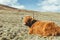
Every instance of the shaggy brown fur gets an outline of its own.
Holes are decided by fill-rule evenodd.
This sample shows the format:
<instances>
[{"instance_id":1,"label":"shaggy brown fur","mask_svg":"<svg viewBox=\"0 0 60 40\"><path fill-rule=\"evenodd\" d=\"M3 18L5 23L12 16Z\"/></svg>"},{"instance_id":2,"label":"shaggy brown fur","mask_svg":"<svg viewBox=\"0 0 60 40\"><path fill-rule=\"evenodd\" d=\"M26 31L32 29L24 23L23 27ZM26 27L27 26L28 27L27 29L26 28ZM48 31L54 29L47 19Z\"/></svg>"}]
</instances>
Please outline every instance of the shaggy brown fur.
<instances>
[{"instance_id":1,"label":"shaggy brown fur","mask_svg":"<svg viewBox=\"0 0 60 40\"><path fill-rule=\"evenodd\" d=\"M57 26L54 22L48 21L41 21L33 19L31 16L25 16L23 20L24 24L29 27L29 34L36 34L44 36L52 36L60 34L60 27Z\"/></svg>"}]
</instances>

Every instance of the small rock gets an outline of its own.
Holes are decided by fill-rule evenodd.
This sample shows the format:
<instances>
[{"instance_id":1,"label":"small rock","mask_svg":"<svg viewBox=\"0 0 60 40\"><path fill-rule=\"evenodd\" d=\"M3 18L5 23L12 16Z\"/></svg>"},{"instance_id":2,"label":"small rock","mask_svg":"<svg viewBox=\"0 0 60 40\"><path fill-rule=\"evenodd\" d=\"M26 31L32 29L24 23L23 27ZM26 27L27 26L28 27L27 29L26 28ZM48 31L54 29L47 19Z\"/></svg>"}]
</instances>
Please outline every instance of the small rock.
<instances>
[{"instance_id":1,"label":"small rock","mask_svg":"<svg viewBox=\"0 0 60 40\"><path fill-rule=\"evenodd\" d=\"M1 39L4 40L8 40L10 39L4 38Z\"/></svg>"},{"instance_id":2,"label":"small rock","mask_svg":"<svg viewBox=\"0 0 60 40\"><path fill-rule=\"evenodd\" d=\"M4 26L0 25L0 29L1 28Z\"/></svg>"}]
</instances>

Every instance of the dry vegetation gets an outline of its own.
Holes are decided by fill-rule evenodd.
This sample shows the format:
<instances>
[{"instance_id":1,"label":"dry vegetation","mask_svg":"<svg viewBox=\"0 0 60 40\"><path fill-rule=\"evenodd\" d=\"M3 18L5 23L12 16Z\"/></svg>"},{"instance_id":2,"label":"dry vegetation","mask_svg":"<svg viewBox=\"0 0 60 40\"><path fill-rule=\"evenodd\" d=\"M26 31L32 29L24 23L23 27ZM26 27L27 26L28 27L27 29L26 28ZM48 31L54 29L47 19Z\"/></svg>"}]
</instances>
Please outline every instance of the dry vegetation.
<instances>
[{"instance_id":1,"label":"dry vegetation","mask_svg":"<svg viewBox=\"0 0 60 40\"><path fill-rule=\"evenodd\" d=\"M60 14L59 13L55 13L45 12L46 13L42 12L41 13L37 12L32 12L31 13L25 12L11 11L5 10L0 10L0 40L51 40L51 38L52 37L49 37L45 38L40 36L34 35L29 35L28 32L27 26L23 25L23 20L22 20L25 15L29 15L33 16L33 13L34 13L34 18L40 20L48 20L53 21L60 26ZM60 40L60 36L54 36L54 38L52 38L52 40Z\"/></svg>"}]
</instances>

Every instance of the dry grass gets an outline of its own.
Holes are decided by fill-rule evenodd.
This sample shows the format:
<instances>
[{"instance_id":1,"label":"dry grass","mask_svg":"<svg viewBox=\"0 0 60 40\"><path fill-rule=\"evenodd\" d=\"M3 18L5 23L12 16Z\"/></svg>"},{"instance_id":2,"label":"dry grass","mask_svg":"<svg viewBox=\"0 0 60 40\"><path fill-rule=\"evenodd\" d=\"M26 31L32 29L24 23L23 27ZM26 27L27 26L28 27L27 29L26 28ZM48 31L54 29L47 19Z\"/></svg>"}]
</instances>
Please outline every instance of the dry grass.
<instances>
[{"instance_id":1,"label":"dry grass","mask_svg":"<svg viewBox=\"0 0 60 40\"><path fill-rule=\"evenodd\" d=\"M19 12L15 11L17 12L13 11L0 10L0 40L50 40L51 38L52 37L49 37L45 38L40 36L34 35L29 35L28 32L27 26L23 25L23 24L22 20L25 15L29 15L33 16L33 13L21 12ZM54 13L56 14L52 13L48 14L50 13L40 13L36 12L38 13L34 13L34 18L40 20L49 20L53 21L57 24L60 25L60 14ZM54 40L60 40L60 36L56 36L58 37L55 36L54 38L51 39Z\"/></svg>"}]
</instances>

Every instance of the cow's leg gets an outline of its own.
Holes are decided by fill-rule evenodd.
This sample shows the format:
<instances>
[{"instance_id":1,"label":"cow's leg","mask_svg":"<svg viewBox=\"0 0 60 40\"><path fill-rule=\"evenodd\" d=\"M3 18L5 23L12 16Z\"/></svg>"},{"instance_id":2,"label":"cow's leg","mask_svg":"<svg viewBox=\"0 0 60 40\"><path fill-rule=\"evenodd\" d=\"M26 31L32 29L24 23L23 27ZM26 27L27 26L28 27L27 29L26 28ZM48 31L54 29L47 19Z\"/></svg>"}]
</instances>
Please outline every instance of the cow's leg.
<instances>
[{"instance_id":1,"label":"cow's leg","mask_svg":"<svg viewBox=\"0 0 60 40\"><path fill-rule=\"evenodd\" d=\"M33 29L31 27L29 30L29 34L32 34L33 33Z\"/></svg>"}]
</instances>

